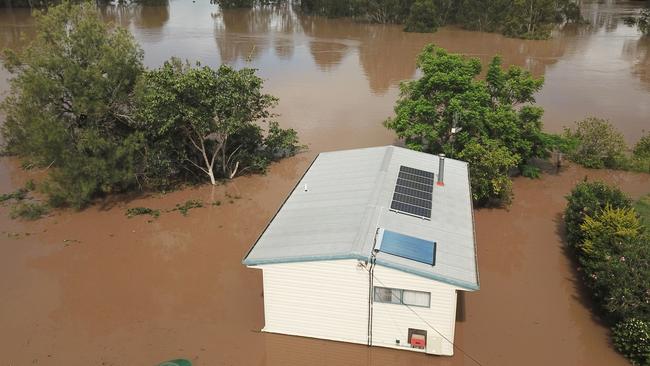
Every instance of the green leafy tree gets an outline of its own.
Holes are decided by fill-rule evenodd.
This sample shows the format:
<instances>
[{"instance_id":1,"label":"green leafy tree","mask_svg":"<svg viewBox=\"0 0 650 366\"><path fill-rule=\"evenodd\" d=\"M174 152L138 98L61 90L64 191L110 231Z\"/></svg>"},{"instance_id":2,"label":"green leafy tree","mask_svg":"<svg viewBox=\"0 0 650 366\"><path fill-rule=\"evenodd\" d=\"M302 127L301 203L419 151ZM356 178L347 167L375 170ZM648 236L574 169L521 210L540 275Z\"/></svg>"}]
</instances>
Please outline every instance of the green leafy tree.
<instances>
[{"instance_id":1,"label":"green leafy tree","mask_svg":"<svg viewBox=\"0 0 650 366\"><path fill-rule=\"evenodd\" d=\"M440 22L435 3L433 0L415 0L411 6L409 14L405 24L405 31L410 32L435 32Z\"/></svg>"},{"instance_id":2,"label":"green leafy tree","mask_svg":"<svg viewBox=\"0 0 650 366\"><path fill-rule=\"evenodd\" d=\"M508 175L508 171L516 166L519 160L519 156L513 154L496 140L482 140L480 141L470 141L458 155L458 158L469 163L470 167L470 178L473 200L481 205L509 203L512 196L512 183Z\"/></svg>"},{"instance_id":3,"label":"green leafy tree","mask_svg":"<svg viewBox=\"0 0 650 366\"><path fill-rule=\"evenodd\" d=\"M472 177L500 175L499 184L494 185L495 179L481 180L482 184L489 184L484 187L475 182L473 188L477 201L486 202L509 197L508 189L502 190L504 180L509 180L508 171L511 167L523 168L528 159L547 156L548 151L547 140L541 130L542 109L533 105L534 95L542 86L544 80L533 78L528 72L516 67L502 69L500 57L495 57L488 67L486 79L480 81L481 63L477 58L466 58L460 55L448 53L442 49L429 44L418 57L417 65L423 75L420 79L402 83L400 97L395 106L395 116L383 122L386 127L395 131L409 148L430 153L445 152L449 157L475 156L476 144L489 143L484 148L493 153L487 156L505 159L503 163L488 164L484 161L470 166ZM483 172L478 169L493 169L492 164L509 168ZM469 144L473 144L470 152L462 153Z\"/></svg>"},{"instance_id":4,"label":"green leafy tree","mask_svg":"<svg viewBox=\"0 0 650 366\"><path fill-rule=\"evenodd\" d=\"M33 42L21 52L5 51L6 67L12 73L11 92L2 105L7 117L2 131L7 151L38 164L55 168L49 192L59 201L81 206L98 194L122 190L137 183L135 173L138 169L135 157L142 148L140 136L136 136L132 126L130 97L137 79L143 71L141 50L127 31L120 28L112 28L103 23L94 5L87 3L75 5L66 2L50 9L45 13L35 11L37 34ZM83 181L83 190L74 185Z\"/></svg>"},{"instance_id":5,"label":"green leafy tree","mask_svg":"<svg viewBox=\"0 0 650 366\"><path fill-rule=\"evenodd\" d=\"M577 146L570 154L570 159L588 168L617 168L621 167L625 164L627 147L623 136L609 121L598 118L591 117L575 123L575 129L566 129L565 134L566 137L577 141Z\"/></svg>"},{"instance_id":6,"label":"green leafy tree","mask_svg":"<svg viewBox=\"0 0 650 366\"><path fill-rule=\"evenodd\" d=\"M283 156L295 154L298 150L297 135L294 130L282 130L277 123L270 123L266 138L257 123L266 121L273 116L271 109L277 102L277 98L262 92L263 81L255 75L255 69L236 70L225 65L216 70L206 66L184 64L177 59L172 59L160 68L146 73L138 90L138 119L141 129L149 132L151 141L157 141L168 148L159 157L165 162L156 166L174 167L174 161L184 165L187 170L195 169L206 175L214 185L219 177L230 178L248 171L263 171L269 162Z\"/></svg>"}]
</instances>

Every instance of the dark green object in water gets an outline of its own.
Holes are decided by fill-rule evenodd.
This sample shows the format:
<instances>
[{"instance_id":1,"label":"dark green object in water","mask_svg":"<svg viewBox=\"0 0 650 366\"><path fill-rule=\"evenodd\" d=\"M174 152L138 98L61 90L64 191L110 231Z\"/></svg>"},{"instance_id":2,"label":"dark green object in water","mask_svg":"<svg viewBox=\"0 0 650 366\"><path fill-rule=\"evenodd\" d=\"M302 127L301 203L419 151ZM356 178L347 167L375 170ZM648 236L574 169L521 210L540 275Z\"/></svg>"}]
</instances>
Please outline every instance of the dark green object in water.
<instances>
[{"instance_id":1,"label":"dark green object in water","mask_svg":"<svg viewBox=\"0 0 650 366\"><path fill-rule=\"evenodd\" d=\"M192 366L192 364L189 360L181 359L177 359L175 360L167 361L160 364L157 366Z\"/></svg>"}]
</instances>

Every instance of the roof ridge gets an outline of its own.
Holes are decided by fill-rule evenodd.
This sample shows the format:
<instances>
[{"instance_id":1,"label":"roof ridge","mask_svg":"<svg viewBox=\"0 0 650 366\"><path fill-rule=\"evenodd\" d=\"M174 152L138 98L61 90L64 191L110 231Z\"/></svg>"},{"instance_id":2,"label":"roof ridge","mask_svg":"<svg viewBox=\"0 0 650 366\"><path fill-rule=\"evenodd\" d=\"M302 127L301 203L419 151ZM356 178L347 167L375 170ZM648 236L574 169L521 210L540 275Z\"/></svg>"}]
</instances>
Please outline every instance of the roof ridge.
<instances>
[{"instance_id":1,"label":"roof ridge","mask_svg":"<svg viewBox=\"0 0 650 366\"><path fill-rule=\"evenodd\" d=\"M390 145L385 147L385 151L382 160L373 189L366 206L366 212L360 222L359 229L354 240L354 247L358 252L358 254L366 258L370 259L373 244L368 239L372 233L376 232L382 211L382 205L379 204L378 199L387 178L388 169L393 157L394 146Z\"/></svg>"}]
</instances>

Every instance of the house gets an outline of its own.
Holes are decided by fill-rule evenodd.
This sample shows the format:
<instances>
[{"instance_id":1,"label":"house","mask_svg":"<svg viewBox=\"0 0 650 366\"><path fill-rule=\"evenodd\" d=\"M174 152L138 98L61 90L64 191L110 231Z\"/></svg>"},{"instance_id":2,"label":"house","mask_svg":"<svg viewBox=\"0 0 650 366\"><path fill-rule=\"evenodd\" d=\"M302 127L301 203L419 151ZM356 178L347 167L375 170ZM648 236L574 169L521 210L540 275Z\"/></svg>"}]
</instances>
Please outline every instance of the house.
<instances>
[{"instance_id":1,"label":"house","mask_svg":"<svg viewBox=\"0 0 650 366\"><path fill-rule=\"evenodd\" d=\"M320 153L243 260L245 266L262 270L264 294L265 332L311 337L452 356L458 291L478 291L479 283L471 197L467 163L393 146Z\"/></svg>"}]
</instances>

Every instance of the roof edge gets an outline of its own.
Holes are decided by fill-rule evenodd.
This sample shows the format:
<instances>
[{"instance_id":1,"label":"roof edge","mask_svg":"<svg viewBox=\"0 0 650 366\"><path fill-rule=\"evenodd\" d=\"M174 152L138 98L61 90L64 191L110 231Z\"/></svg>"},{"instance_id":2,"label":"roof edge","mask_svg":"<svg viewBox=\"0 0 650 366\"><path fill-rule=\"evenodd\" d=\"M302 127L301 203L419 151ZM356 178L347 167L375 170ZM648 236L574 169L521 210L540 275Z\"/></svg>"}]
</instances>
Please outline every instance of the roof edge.
<instances>
[{"instance_id":1,"label":"roof edge","mask_svg":"<svg viewBox=\"0 0 650 366\"><path fill-rule=\"evenodd\" d=\"M258 236L253 245L249 249L243 259L241 263L247 264L245 262L250 254L253 250L263 235L267 230L273 221L279 213L286 203L296 189L307 173L321 154L319 152L314 158L298 180L294 186L284 199L283 202L274 214L273 217L269 220L267 224Z\"/></svg>"},{"instance_id":2,"label":"roof edge","mask_svg":"<svg viewBox=\"0 0 650 366\"><path fill-rule=\"evenodd\" d=\"M353 259L367 261L369 260L369 257L363 256L359 254L355 253L348 253L344 254L337 254L327 255L309 256L283 257L259 260L253 260L246 258L241 262L247 266L253 266L275 264L292 263L336 260Z\"/></svg>"},{"instance_id":3,"label":"roof edge","mask_svg":"<svg viewBox=\"0 0 650 366\"><path fill-rule=\"evenodd\" d=\"M377 258L374 263L397 270L408 273L454 286L459 287L465 290L470 291L474 291L479 290L480 285L472 283L451 278L446 277L432 273L421 271L401 265L392 262Z\"/></svg>"}]
</instances>

